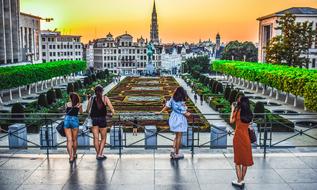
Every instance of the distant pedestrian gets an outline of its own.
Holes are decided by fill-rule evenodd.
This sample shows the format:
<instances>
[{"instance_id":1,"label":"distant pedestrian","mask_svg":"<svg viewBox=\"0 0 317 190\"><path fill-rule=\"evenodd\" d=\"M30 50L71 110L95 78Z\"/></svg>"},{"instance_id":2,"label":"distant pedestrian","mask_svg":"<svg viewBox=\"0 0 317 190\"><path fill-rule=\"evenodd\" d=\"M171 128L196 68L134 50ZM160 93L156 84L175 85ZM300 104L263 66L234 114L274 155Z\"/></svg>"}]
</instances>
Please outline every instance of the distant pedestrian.
<instances>
[{"instance_id":1,"label":"distant pedestrian","mask_svg":"<svg viewBox=\"0 0 317 190\"><path fill-rule=\"evenodd\" d=\"M70 101L66 103L65 108L66 106L66 115L64 119L64 130L66 135L67 141L67 149L69 156L69 162L72 163L76 158L77 160L77 139L79 127L79 124L78 113L82 113L82 104L80 103L80 99L77 93L71 93L69 97Z\"/></svg>"},{"instance_id":2,"label":"distant pedestrian","mask_svg":"<svg viewBox=\"0 0 317 190\"><path fill-rule=\"evenodd\" d=\"M233 141L234 158L235 168L236 170L237 180L232 181L232 185L242 187L245 183L244 181L247 170L247 167L252 166L253 164L252 150L250 138L248 129L253 118L253 115L250 106L249 99L246 97L241 97L240 102L236 105L233 104L231 107L230 123L235 123L236 125Z\"/></svg>"},{"instance_id":3,"label":"distant pedestrian","mask_svg":"<svg viewBox=\"0 0 317 190\"><path fill-rule=\"evenodd\" d=\"M200 94L200 97L201 105L203 105L203 94Z\"/></svg>"},{"instance_id":4,"label":"distant pedestrian","mask_svg":"<svg viewBox=\"0 0 317 190\"><path fill-rule=\"evenodd\" d=\"M133 136L137 136L138 130L138 122L136 117L135 116L133 123Z\"/></svg>"},{"instance_id":5,"label":"distant pedestrian","mask_svg":"<svg viewBox=\"0 0 317 190\"><path fill-rule=\"evenodd\" d=\"M197 101L198 97L196 92L194 95L195 104L197 104Z\"/></svg>"},{"instance_id":6,"label":"distant pedestrian","mask_svg":"<svg viewBox=\"0 0 317 190\"><path fill-rule=\"evenodd\" d=\"M191 115L187 110L187 106L185 104L186 99L188 98L186 92L183 87L178 87L174 92L172 98L168 101L167 102L165 107L159 112L156 114L161 114L171 108L172 112L170 115L169 122L170 130L176 134L176 135L173 142L173 150L172 150L170 155L172 159L179 159L184 157L184 155L179 152L180 147L181 145L182 133L187 131L188 126L187 117Z\"/></svg>"}]
</instances>

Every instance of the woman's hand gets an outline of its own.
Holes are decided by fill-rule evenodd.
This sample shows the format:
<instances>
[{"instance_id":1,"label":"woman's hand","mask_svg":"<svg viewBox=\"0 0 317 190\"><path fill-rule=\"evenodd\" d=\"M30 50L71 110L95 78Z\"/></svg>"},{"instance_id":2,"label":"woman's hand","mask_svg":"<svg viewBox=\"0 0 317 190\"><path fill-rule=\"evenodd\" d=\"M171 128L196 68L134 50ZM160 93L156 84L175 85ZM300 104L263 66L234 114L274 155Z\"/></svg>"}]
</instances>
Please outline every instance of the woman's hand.
<instances>
[{"instance_id":1,"label":"woman's hand","mask_svg":"<svg viewBox=\"0 0 317 190\"><path fill-rule=\"evenodd\" d=\"M231 112L233 113L235 109L236 108L234 104L232 104L231 107Z\"/></svg>"}]
</instances>

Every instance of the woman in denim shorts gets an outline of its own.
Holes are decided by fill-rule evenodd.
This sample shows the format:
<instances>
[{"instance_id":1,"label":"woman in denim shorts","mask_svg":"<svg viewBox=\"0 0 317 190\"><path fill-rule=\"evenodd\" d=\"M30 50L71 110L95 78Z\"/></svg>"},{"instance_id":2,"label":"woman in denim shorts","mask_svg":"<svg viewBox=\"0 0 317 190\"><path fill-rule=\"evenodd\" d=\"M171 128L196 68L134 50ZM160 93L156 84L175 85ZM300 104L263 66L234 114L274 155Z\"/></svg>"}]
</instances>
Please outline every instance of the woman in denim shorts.
<instances>
[{"instance_id":1,"label":"woman in denim shorts","mask_svg":"<svg viewBox=\"0 0 317 190\"><path fill-rule=\"evenodd\" d=\"M66 103L65 108L66 106L66 115L64 121L64 130L66 135L67 141L67 150L69 154L69 162L72 163L76 158L77 160L77 139L79 127L78 113L82 113L82 105L80 102L80 98L77 93L72 93L69 95L70 101Z\"/></svg>"},{"instance_id":2,"label":"woman in denim shorts","mask_svg":"<svg viewBox=\"0 0 317 190\"><path fill-rule=\"evenodd\" d=\"M113 107L108 97L104 95L103 94L103 87L99 85L95 87L95 96L91 97L88 103L87 110L87 111L90 110L90 116L92 120L92 126L93 124L92 130L91 128L93 134L94 140L94 144L96 152L96 159L98 160L102 160L107 158L104 154L103 156L103 151L106 143L107 131L107 123L106 119L107 111L107 107L110 107L109 108L112 113L112 115L115 114L114 108ZM101 141L99 141L99 132L101 137Z\"/></svg>"}]
</instances>

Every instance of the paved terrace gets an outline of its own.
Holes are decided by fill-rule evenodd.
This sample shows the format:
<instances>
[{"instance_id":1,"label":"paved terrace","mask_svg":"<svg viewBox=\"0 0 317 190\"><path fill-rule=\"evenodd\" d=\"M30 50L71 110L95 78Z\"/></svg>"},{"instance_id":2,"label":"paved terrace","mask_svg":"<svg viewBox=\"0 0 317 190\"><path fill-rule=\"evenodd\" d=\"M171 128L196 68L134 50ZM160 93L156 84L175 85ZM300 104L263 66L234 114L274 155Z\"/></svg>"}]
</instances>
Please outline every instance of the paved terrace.
<instances>
[{"instance_id":1,"label":"paved terrace","mask_svg":"<svg viewBox=\"0 0 317 190\"><path fill-rule=\"evenodd\" d=\"M124 154L120 157L114 154L108 155L108 159L104 161L96 161L94 154L80 154L78 160L72 166L68 162L68 156L59 154L51 155L49 160L44 155L30 154L0 154L0 189L43 189L47 190L52 189L113 189L145 190L158 189L201 190L217 189L221 190L232 189L238 189L230 185L235 176L233 162L233 155L229 153L196 154L193 159L189 154L185 154L185 159L177 161L170 160L167 152L163 153L153 152L153 154ZM270 153L265 160L262 154L254 154L255 165L249 169L246 178L246 184L244 189L253 189L287 190L289 189L312 190L317 188L317 153L299 153L289 152L287 153Z\"/></svg>"}]
</instances>

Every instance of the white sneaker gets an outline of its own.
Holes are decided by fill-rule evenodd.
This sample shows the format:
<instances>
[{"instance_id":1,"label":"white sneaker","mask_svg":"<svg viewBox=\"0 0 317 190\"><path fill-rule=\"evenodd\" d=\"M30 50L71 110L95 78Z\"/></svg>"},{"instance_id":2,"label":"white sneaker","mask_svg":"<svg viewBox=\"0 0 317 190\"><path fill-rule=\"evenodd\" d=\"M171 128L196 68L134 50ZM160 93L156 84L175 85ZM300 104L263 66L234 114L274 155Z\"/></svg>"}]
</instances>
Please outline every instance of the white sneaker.
<instances>
[{"instance_id":1,"label":"white sneaker","mask_svg":"<svg viewBox=\"0 0 317 190\"><path fill-rule=\"evenodd\" d=\"M173 160L174 159L180 159L184 158L184 155L181 153L177 154L174 154Z\"/></svg>"},{"instance_id":2,"label":"white sneaker","mask_svg":"<svg viewBox=\"0 0 317 190\"><path fill-rule=\"evenodd\" d=\"M232 183L232 185L241 187L245 184L241 182L243 181L239 182L237 180L233 180Z\"/></svg>"}]
</instances>

